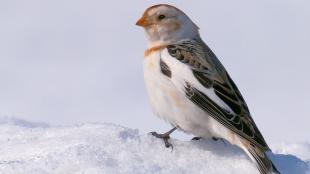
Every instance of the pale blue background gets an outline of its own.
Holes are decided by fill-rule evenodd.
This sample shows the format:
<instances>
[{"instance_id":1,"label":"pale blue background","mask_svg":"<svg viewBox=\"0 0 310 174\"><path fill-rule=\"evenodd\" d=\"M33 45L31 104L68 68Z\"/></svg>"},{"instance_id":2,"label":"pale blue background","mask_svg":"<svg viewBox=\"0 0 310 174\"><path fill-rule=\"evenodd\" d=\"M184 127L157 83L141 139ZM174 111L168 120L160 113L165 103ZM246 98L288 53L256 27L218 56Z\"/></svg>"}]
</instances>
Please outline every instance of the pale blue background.
<instances>
[{"instance_id":1,"label":"pale blue background","mask_svg":"<svg viewBox=\"0 0 310 174\"><path fill-rule=\"evenodd\" d=\"M188 14L200 27L202 37L214 51L226 67L242 92L252 112L253 117L268 141L310 141L309 115L310 81L309 75L310 41L310 4L308 0L263 0L259 1L249 0L236 0L154 1L140 1L62 0L0 0L0 115L17 117L33 121L41 121L59 125L65 125L88 122L111 122L138 129L147 132L153 130L166 130L170 126L152 116L144 87L142 67L143 55L146 44L144 32L134 24L148 6L162 2L174 4Z\"/></svg>"}]
</instances>

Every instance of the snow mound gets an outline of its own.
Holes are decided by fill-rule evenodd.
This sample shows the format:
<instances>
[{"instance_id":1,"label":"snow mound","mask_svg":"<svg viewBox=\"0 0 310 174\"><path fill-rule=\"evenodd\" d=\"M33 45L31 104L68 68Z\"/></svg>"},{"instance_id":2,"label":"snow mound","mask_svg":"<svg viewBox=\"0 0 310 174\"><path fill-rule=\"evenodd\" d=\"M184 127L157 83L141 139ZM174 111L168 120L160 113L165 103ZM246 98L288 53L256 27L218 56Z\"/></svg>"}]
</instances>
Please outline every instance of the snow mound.
<instances>
[{"instance_id":1,"label":"snow mound","mask_svg":"<svg viewBox=\"0 0 310 174\"><path fill-rule=\"evenodd\" d=\"M0 173L3 174L169 174L173 173L178 174L258 174L257 169L244 153L238 148L222 141L205 140L199 141L180 141L173 138L171 141L175 149L165 148L162 141L149 135L141 135L138 130L124 127L112 124L88 124L66 127L54 127L43 124L36 124L16 119L8 119L5 121L0 121ZM273 160L283 174L310 174L310 164L309 160L310 148L310 144L295 144L291 146L287 144L279 144L274 146L276 152L284 153L272 155Z\"/></svg>"}]
</instances>

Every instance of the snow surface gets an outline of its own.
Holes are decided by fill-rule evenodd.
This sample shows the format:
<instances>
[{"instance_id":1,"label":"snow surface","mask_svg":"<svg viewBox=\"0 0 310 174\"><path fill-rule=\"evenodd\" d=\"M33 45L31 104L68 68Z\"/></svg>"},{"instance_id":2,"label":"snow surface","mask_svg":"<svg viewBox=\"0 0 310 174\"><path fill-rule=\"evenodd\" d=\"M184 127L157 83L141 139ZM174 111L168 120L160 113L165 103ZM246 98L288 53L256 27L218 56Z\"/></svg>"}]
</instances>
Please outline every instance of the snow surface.
<instances>
[{"instance_id":1,"label":"snow surface","mask_svg":"<svg viewBox=\"0 0 310 174\"><path fill-rule=\"evenodd\" d=\"M197 141L183 141L172 139L171 141L174 146L173 150L166 148L161 140L155 138L150 135L141 135L137 129L131 129L113 124L87 124L65 127L48 126L47 124L37 123L32 123L17 119L4 118L0 120L0 174L158 174L223 174L258 174L257 169L244 153L238 148L222 141L205 140ZM279 153L272 156L273 160L283 174L310 174L310 143L295 144L279 143L272 146L274 152Z\"/></svg>"}]
</instances>

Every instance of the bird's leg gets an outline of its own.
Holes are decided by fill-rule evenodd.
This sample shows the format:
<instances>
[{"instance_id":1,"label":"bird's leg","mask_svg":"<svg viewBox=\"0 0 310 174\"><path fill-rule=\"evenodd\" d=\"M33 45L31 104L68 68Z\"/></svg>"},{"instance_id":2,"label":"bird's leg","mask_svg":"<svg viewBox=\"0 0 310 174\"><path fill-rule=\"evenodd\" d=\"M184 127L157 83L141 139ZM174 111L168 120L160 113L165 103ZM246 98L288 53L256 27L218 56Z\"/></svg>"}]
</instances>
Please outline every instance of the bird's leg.
<instances>
[{"instance_id":1,"label":"bird's leg","mask_svg":"<svg viewBox=\"0 0 310 174\"><path fill-rule=\"evenodd\" d=\"M158 138L163 139L164 143L165 143L165 147L170 148L168 147L172 147L173 150L173 145L171 143L170 144L168 140L170 139L170 134L178 128L176 127L174 127L174 128L165 133L161 134L159 134L156 132L151 132L152 135Z\"/></svg>"}]
</instances>

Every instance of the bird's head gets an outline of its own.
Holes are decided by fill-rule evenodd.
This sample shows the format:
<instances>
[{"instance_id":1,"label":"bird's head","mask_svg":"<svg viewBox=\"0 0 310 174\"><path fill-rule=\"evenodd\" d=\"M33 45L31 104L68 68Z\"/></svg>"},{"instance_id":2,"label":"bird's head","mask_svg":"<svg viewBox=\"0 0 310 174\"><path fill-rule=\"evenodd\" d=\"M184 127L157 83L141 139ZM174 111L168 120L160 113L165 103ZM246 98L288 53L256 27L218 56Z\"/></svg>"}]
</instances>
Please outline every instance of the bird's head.
<instances>
[{"instance_id":1,"label":"bird's head","mask_svg":"<svg viewBox=\"0 0 310 174\"><path fill-rule=\"evenodd\" d=\"M153 46L165 44L171 44L179 41L185 39L190 39L194 38L199 37L199 31L198 33L199 28L195 24L185 13L173 6L164 4L160 4L148 8L144 13L142 17L137 21L136 25L143 27L146 31L150 46Z\"/></svg>"}]
</instances>

